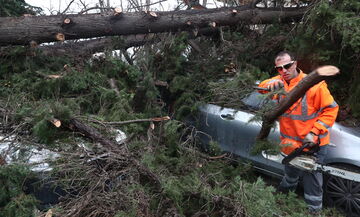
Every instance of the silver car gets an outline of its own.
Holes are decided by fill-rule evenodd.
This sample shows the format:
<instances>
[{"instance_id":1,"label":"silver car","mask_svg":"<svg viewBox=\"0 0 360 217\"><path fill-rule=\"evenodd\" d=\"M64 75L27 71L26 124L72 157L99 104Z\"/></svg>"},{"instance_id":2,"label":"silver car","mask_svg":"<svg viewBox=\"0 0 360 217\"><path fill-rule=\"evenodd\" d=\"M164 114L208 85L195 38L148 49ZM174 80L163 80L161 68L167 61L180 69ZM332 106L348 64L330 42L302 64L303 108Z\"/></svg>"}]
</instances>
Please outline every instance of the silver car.
<instances>
[{"instance_id":1,"label":"silver car","mask_svg":"<svg viewBox=\"0 0 360 217\"><path fill-rule=\"evenodd\" d=\"M255 143L255 139L261 128L261 123L249 121L254 117L254 113L250 111L258 110L264 104L264 98L259 97L260 93L254 92L242 100L246 108L243 110L238 110L227 108L223 108L216 105L208 104L200 107L199 119L197 128L208 135L201 138L202 142L207 144L212 140L219 143L223 151L232 153L245 160L250 161L255 168L266 174L281 179L283 175L283 164L266 159L262 154L252 155L251 151ZM328 153L324 161L328 165L343 168L360 173L360 129L346 127L336 122L331 129L331 143L329 144ZM333 176L325 175L324 184L324 202L330 206L335 206L341 209L351 216L360 216L360 183L343 179ZM268 138L279 144L279 127L277 122L274 130L272 130Z\"/></svg>"}]
</instances>

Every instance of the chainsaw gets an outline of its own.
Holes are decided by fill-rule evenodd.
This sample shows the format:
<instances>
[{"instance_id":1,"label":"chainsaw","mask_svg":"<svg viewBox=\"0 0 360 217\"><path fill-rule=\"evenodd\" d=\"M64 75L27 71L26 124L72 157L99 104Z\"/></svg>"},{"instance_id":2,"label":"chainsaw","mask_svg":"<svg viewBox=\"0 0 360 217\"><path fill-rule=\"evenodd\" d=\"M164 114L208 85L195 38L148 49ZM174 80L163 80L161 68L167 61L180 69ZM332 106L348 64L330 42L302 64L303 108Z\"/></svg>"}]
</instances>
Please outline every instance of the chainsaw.
<instances>
[{"instance_id":1,"label":"chainsaw","mask_svg":"<svg viewBox=\"0 0 360 217\"><path fill-rule=\"evenodd\" d=\"M299 148L294 150L293 152L286 156L280 154L274 155L269 154L264 151L262 153L263 157L269 160L284 164L290 165L299 169L310 172L316 171L331 175L345 179L353 181L360 182L360 174L352 171L318 163L315 157L308 154L303 150L310 147L309 143L305 143L304 145Z\"/></svg>"},{"instance_id":2,"label":"chainsaw","mask_svg":"<svg viewBox=\"0 0 360 217\"><path fill-rule=\"evenodd\" d=\"M294 150L293 152L286 156L280 154L274 155L269 154L264 151L262 153L263 157L270 160L287 165L290 165L299 169L310 172L316 171L331 175L345 179L353 181L360 182L360 174L358 173L347 170L322 164L316 162L317 159L313 156L309 155L309 152L304 152L304 149L312 149L310 143L304 143L301 147ZM252 87L257 90L270 91L270 89L256 86Z\"/></svg>"}]
</instances>

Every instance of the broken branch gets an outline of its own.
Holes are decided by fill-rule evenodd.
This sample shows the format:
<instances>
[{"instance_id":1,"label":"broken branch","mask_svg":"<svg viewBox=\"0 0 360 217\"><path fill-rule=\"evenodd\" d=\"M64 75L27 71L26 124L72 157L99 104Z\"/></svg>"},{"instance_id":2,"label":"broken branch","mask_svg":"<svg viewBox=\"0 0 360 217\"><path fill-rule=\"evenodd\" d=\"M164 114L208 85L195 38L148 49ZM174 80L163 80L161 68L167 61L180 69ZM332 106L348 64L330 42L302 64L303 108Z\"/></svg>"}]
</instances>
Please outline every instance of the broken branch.
<instances>
[{"instance_id":1,"label":"broken branch","mask_svg":"<svg viewBox=\"0 0 360 217\"><path fill-rule=\"evenodd\" d=\"M143 119L131 120L116 122L102 122L103 124L114 125L123 125L133 123L150 122L157 122L170 120L170 117L168 116L163 116L165 117L160 117L147 119Z\"/></svg>"},{"instance_id":2,"label":"broken branch","mask_svg":"<svg viewBox=\"0 0 360 217\"><path fill-rule=\"evenodd\" d=\"M266 139L270 132L273 122L282 114L287 110L300 98L305 94L308 89L320 82L328 77L333 76L339 73L341 71L337 67L329 65L323 66L318 68L312 72L300 81L297 86L296 86L288 93L287 97L278 104L273 110L269 111L264 114L263 119L262 127L257 137L257 140L262 140Z\"/></svg>"}]
</instances>

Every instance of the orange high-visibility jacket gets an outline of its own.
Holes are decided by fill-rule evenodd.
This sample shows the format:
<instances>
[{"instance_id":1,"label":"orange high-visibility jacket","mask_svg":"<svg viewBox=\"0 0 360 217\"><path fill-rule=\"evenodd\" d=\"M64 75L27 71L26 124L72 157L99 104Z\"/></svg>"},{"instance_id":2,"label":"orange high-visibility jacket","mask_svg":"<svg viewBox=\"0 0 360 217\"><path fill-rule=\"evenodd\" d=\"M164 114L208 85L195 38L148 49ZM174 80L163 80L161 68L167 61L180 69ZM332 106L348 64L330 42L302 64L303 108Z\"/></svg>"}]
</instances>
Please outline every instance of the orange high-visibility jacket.
<instances>
[{"instance_id":1,"label":"orange high-visibility jacket","mask_svg":"<svg viewBox=\"0 0 360 217\"><path fill-rule=\"evenodd\" d=\"M288 155L295 149L302 146L302 141L304 138L310 131L319 136L320 142L320 146L326 145L330 143L330 135L328 130L335 122L339 107L330 93L324 80L309 89L303 97L302 97L296 102L283 114L279 118L280 127L281 151ZM259 87L266 87L271 83L277 80L282 80L284 83L284 88L286 92L290 91L307 75L300 71L299 75L295 78L291 80L289 84L279 75L263 81L259 85Z\"/></svg>"}]
</instances>

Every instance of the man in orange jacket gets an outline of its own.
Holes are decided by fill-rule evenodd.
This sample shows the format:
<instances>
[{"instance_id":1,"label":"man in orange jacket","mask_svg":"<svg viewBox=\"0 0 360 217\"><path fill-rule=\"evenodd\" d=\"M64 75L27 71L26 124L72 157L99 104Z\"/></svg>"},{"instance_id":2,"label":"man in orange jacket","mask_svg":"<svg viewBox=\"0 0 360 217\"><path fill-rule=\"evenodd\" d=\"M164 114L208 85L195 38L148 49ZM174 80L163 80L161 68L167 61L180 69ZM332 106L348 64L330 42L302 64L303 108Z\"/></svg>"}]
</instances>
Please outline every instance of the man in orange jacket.
<instances>
[{"instance_id":1,"label":"man in orange jacket","mask_svg":"<svg viewBox=\"0 0 360 217\"><path fill-rule=\"evenodd\" d=\"M338 112L338 105L334 100L328 89L325 81L322 81L309 89L304 96L296 102L283 114L279 117L281 146L281 152L286 155L290 154L294 150L303 144L308 142L312 146L319 146L319 150L313 155L317 157L318 162L322 162L327 152L327 146L330 142L330 134L328 130L334 123ZM321 172L304 172L291 166L285 165L285 174L279 186L279 191L284 191L295 190L300 176L303 176L304 192L304 197L310 211L316 212L322 209L322 190L323 178ZM297 61L291 53L283 51L278 54L275 58L275 69L278 71L279 75L266 80L259 84L260 87L267 88L272 91L282 88L287 92L291 91L306 75L301 70L297 68ZM278 96L275 95L279 101L284 95ZM264 91L259 92L264 93Z\"/></svg>"}]
</instances>

